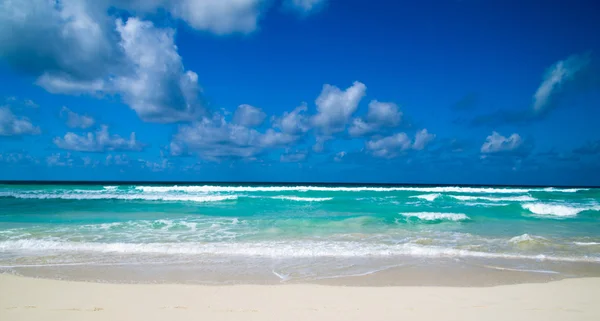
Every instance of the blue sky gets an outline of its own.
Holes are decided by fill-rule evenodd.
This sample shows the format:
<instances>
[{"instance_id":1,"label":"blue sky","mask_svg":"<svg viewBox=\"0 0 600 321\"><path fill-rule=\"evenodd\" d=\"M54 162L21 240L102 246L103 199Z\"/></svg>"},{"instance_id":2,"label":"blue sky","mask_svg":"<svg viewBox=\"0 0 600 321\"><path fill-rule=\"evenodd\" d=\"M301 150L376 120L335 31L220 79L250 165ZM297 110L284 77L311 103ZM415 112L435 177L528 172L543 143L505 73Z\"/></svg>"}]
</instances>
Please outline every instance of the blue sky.
<instances>
[{"instance_id":1,"label":"blue sky","mask_svg":"<svg viewBox=\"0 0 600 321\"><path fill-rule=\"evenodd\" d=\"M61 180L278 181L479 184L600 185L600 131L596 125L600 115L599 21L600 7L593 1L481 1L237 0L81 0L0 0L0 179Z\"/></svg>"}]
</instances>

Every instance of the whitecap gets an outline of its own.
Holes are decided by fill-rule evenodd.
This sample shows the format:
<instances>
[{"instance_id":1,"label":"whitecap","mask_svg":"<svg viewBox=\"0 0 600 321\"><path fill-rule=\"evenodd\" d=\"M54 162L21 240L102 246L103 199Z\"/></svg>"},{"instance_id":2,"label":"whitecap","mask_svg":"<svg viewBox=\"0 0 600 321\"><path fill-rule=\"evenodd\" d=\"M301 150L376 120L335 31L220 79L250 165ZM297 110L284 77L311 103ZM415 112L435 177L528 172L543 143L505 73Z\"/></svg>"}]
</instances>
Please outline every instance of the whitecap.
<instances>
[{"instance_id":1,"label":"whitecap","mask_svg":"<svg viewBox=\"0 0 600 321\"><path fill-rule=\"evenodd\" d=\"M565 205L561 204L537 203L528 203L520 205L527 210L534 214L541 215L548 215L553 216L566 217L575 216L581 212L586 211L596 211L600 210L600 206L585 206L585 207Z\"/></svg>"},{"instance_id":2,"label":"whitecap","mask_svg":"<svg viewBox=\"0 0 600 321\"><path fill-rule=\"evenodd\" d=\"M270 198L274 199L283 200L287 200L301 202L319 202L328 201L334 199L331 197L316 198L306 197L286 196L275 196Z\"/></svg>"},{"instance_id":3,"label":"whitecap","mask_svg":"<svg viewBox=\"0 0 600 321\"><path fill-rule=\"evenodd\" d=\"M505 197L499 197L477 196L454 195L453 195L448 195L455 199L463 201L482 200L494 202L526 202L537 201L537 199L532 197L528 195L521 196Z\"/></svg>"},{"instance_id":4,"label":"whitecap","mask_svg":"<svg viewBox=\"0 0 600 321\"><path fill-rule=\"evenodd\" d=\"M468 220L469 218L468 216L462 213L449 213L427 212L416 212L412 213L399 213L406 217L415 217L421 220L429 221L444 220L455 221L459 221Z\"/></svg>"},{"instance_id":5,"label":"whitecap","mask_svg":"<svg viewBox=\"0 0 600 321\"><path fill-rule=\"evenodd\" d=\"M526 234L521 234L523 235L516 236L510 239L508 242L511 243L518 245L533 244L537 244L548 243L548 240L544 237Z\"/></svg>"},{"instance_id":6,"label":"whitecap","mask_svg":"<svg viewBox=\"0 0 600 321\"><path fill-rule=\"evenodd\" d=\"M453 258L468 257L518 259L549 261L580 262L600 262L600 257L584 256L572 256L532 255L513 253L482 252L469 250L435 246L424 246L410 243L392 244L353 242L314 241L284 241L242 242L211 242L207 243L195 242L163 243L105 243L83 242L70 242L34 239L25 240L9 240L0 242L0 250L6 252L45 252L52 251L71 252L114 253L131 255L142 254L189 255L212 255L252 257L290 258L333 257L380 257L405 256L435 258Z\"/></svg>"},{"instance_id":7,"label":"whitecap","mask_svg":"<svg viewBox=\"0 0 600 321\"><path fill-rule=\"evenodd\" d=\"M215 202L238 199L236 195L207 195L203 196L187 195L152 194L72 194L39 194L17 193L12 193L0 193L0 196L27 199L59 199L82 200L100 200L107 199L130 200L161 201L201 202L199 203L210 202Z\"/></svg>"},{"instance_id":8,"label":"whitecap","mask_svg":"<svg viewBox=\"0 0 600 321\"><path fill-rule=\"evenodd\" d=\"M368 186L346 187L316 186L232 186L208 185L186 186L176 186L136 186L135 189L145 192L162 192L160 193L175 191L179 192L196 193L200 192L204 193L219 192L270 192L293 191L305 192L310 191L335 192L362 192L366 191L377 192L404 191L408 191L430 193L445 193L449 192L458 193L485 193L489 194L502 193L507 193L511 194L520 193L527 193L533 191L545 191L544 189L534 188L521 188L469 187L449 186L427 187L384 187ZM562 192L562 189L557 189L553 192ZM568 192L573 192L569 189Z\"/></svg>"},{"instance_id":9,"label":"whitecap","mask_svg":"<svg viewBox=\"0 0 600 321\"><path fill-rule=\"evenodd\" d=\"M581 246L589 246L600 245L600 242L574 242L574 244Z\"/></svg>"},{"instance_id":10,"label":"whitecap","mask_svg":"<svg viewBox=\"0 0 600 321\"><path fill-rule=\"evenodd\" d=\"M434 193L432 194L427 194L410 196L410 198L416 198L423 199L429 201L433 201L442 195L439 193Z\"/></svg>"}]
</instances>

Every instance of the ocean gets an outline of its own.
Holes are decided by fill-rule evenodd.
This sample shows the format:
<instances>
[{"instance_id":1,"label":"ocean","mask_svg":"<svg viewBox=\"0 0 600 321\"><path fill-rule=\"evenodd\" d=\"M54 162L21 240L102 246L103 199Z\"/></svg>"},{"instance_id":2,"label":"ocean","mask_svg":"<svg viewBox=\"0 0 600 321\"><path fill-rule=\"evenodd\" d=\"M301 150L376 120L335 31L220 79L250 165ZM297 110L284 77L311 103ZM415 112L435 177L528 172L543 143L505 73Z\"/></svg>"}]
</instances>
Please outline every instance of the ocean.
<instances>
[{"instance_id":1,"label":"ocean","mask_svg":"<svg viewBox=\"0 0 600 321\"><path fill-rule=\"evenodd\" d=\"M476 272L483 276L500 271L531 277L560 278L600 273L600 189L586 188L408 186L256 185L68 185L12 185L0 185L0 272L43 277L123 282L278 283L357 278L379 274L393 284L391 278L407 280L424 271L432 271L427 278L447 274L449 278Z\"/></svg>"}]
</instances>

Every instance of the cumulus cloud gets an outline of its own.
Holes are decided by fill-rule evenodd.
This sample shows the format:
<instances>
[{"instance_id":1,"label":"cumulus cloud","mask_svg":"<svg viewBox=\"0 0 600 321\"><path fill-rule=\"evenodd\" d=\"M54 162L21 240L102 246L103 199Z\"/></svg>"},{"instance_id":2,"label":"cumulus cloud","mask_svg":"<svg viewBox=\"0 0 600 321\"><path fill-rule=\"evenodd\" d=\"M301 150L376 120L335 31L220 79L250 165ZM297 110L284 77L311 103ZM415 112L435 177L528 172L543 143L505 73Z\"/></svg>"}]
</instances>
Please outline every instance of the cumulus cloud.
<instances>
[{"instance_id":1,"label":"cumulus cloud","mask_svg":"<svg viewBox=\"0 0 600 321\"><path fill-rule=\"evenodd\" d=\"M51 1L29 0L0 0L0 56L16 69L37 77L36 83L50 92L75 95L88 94L98 97L117 96L138 113L142 120L161 123L197 120L204 112L197 72L184 69L174 38L174 29L154 25L151 20L158 16L184 21L193 29L211 32L216 34L249 33L256 30L261 16L275 2L262 0L71 0ZM293 4L307 11L313 11L321 1L310 0L293 0Z\"/></svg>"},{"instance_id":2,"label":"cumulus cloud","mask_svg":"<svg viewBox=\"0 0 600 321\"><path fill-rule=\"evenodd\" d=\"M238 107L233 116L233 122L234 124L250 128L260 126L264 121L267 115L259 108L250 105L244 104L239 106Z\"/></svg>"},{"instance_id":3,"label":"cumulus cloud","mask_svg":"<svg viewBox=\"0 0 600 321\"><path fill-rule=\"evenodd\" d=\"M34 164L32 163L38 164L39 160L36 158L30 155L25 153L15 152L10 152L8 153L0 154L0 162L4 163L13 164Z\"/></svg>"},{"instance_id":4,"label":"cumulus cloud","mask_svg":"<svg viewBox=\"0 0 600 321\"><path fill-rule=\"evenodd\" d=\"M107 15L108 1L85 1L65 0L60 2L27 0L19 1L4 0L0 4L0 56L8 61L13 67L38 77L36 83L51 93L106 95L120 96L144 121L169 122L193 119L202 112L199 96L200 90L197 73L184 69L174 41L174 30L169 28L157 28L150 22L131 17L125 21Z\"/></svg>"},{"instance_id":5,"label":"cumulus cloud","mask_svg":"<svg viewBox=\"0 0 600 321\"><path fill-rule=\"evenodd\" d=\"M76 113L72 111L68 108L63 106L61 110L61 115L67 119L67 126L74 128L78 128L85 129L90 127L94 125L95 121L92 117L85 115L81 115Z\"/></svg>"},{"instance_id":6,"label":"cumulus cloud","mask_svg":"<svg viewBox=\"0 0 600 321\"><path fill-rule=\"evenodd\" d=\"M436 135L428 133L427 129L422 129L424 130L419 131L416 133L414 142L412 148L416 150L423 150L427 144L428 144L435 139Z\"/></svg>"},{"instance_id":7,"label":"cumulus cloud","mask_svg":"<svg viewBox=\"0 0 600 321\"><path fill-rule=\"evenodd\" d=\"M406 133L398 133L393 135L386 137L371 140L366 143L367 150L371 151L374 156L379 157L390 158L396 156L398 152L408 150L412 145L411 140Z\"/></svg>"},{"instance_id":8,"label":"cumulus cloud","mask_svg":"<svg viewBox=\"0 0 600 321\"><path fill-rule=\"evenodd\" d=\"M480 152L486 154L503 153L516 151L524 146L524 141L518 133L514 133L508 137L503 136L497 132L494 131L491 135L487 137L485 142L481 147Z\"/></svg>"},{"instance_id":9,"label":"cumulus cloud","mask_svg":"<svg viewBox=\"0 0 600 321\"><path fill-rule=\"evenodd\" d=\"M142 170L143 169L147 169L154 172L160 172L165 170L171 167L173 165L166 159L162 159L158 162L145 160L141 159L138 159L138 161L141 165Z\"/></svg>"},{"instance_id":10,"label":"cumulus cloud","mask_svg":"<svg viewBox=\"0 0 600 321\"><path fill-rule=\"evenodd\" d=\"M253 32L257 27L257 23L264 5L264 0L205 0L201 1L193 0L184 0L182 1L168 1L167 7L175 17L179 17L188 23L192 27L199 30L207 30L217 34L225 34L237 32L246 33Z\"/></svg>"},{"instance_id":11,"label":"cumulus cloud","mask_svg":"<svg viewBox=\"0 0 600 321\"><path fill-rule=\"evenodd\" d=\"M105 164L108 165L113 165L121 166L128 165L130 162L128 157L124 154L118 154L114 155L110 154L106 156L105 160Z\"/></svg>"},{"instance_id":12,"label":"cumulus cloud","mask_svg":"<svg viewBox=\"0 0 600 321\"><path fill-rule=\"evenodd\" d=\"M577 73L589 64L590 60L589 55L572 55L565 59L557 62L546 71L542 82L536 91L533 97L533 108L535 112L541 112L550 104L553 94L561 90L563 83L573 80Z\"/></svg>"},{"instance_id":13,"label":"cumulus cloud","mask_svg":"<svg viewBox=\"0 0 600 321\"><path fill-rule=\"evenodd\" d=\"M83 164L84 167L90 167L94 168L98 166L100 162L97 160L95 160L88 156L84 156L86 157L82 157L81 160Z\"/></svg>"},{"instance_id":14,"label":"cumulus cloud","mask_svg":"<svg viewBox=\"0 0 600 321\"><path fill-rule=\"evenodd\" d=\"M25 117L16 116L9 108L5 106L6 107L0 107L0 136L8 136L31 135L35 135L40 133L40 128L33 125L29 119Z\"/></svg>"},{"instance_id":15,"label":"cumulus cloud","mask_svg":"<svg viewBox=\"0 0 600 321\"><path fill-rule=\"evenodd\" d=\"M307 132L310 128L309 120L305 113L307 109L306 103L302 105L297 107L293 111L289 112L285 112L281 117L273 117L273 126L280 129L281 131L290 135L299 135Z\"/></svg>"},{"instance_id":16,"label":"cumulus cloud","mask_svg":"<svg viewBox=\"0 0 600 321\"><path fill-rule=\"evenodd\" d=\"M56 153L46 157L46 162L48 166L53 167L72 167L73 163L73 160L70 153Z\"/></svg>"},{"instance_id":17,"label":"cumulus cloud","mask_svg":"<svg viewBox=\"0 0 600 321\"><path fill-rule=\"evenodd\" d=\"M150 21L142 21L136 18L130 18L125 22L117 20L117 30L121 37L120 45L133 71L116 78L114 82L118 92L122 94L123 98L138 114L144 120L159 122L171 122L194 119L198 116L199 110L198 94L200 89L197 75L194 71L185 70L174 42L174 29L157 29Z\"/></svg>"},{"instance_id":18,"label":"cumulus cloud","mask_svg":"<svg viewBox=\"0 0 600 321\"><path fill-rule=\"evenodd\" d=\"M351 126L348 131L351 136L362 136L373 133L379 130L383 127L396 127L400 122L402 117L402 113L396 104L389 102L381 102L374 100L369 103L367 116L365 121L361 118L355 118Z\"/></svg>"},{"instance_id":19,"label":"cumulus cloud","mask_svg":"<svg viewBox=\"0 0 600 321\"><path fill-rule=\"evenodd\" d=\"M221 115L215 115L213 119L203 118L202 120L189 125L183 125L179 127L178 131L174 136L170 144L170 150L172 155L179 155L187 153L194 153L206 159L217 161L224 158L239 158L252 159L257 155L269 148L278 148L285 147L296 141L300 137L284 132L275 130L270 128L264 132L260 132L254 129L228 122Z\"/></svg>"},{"instance_id":20,"label":"cumulus cloud","mask_svg":"<svg viewBox=\"0 0 600 321\"><path fill-rule=\"evenodd\" d=\"M327 135L343 131L353 114L357 109L359 103L366 93L366 87L362 82L355 81L352 86L348 87L346 90L342 90L337 87L328 84L324 85L321 93L315 101L317 108L317 114L312 119L313 125L322 133Z\"/></svg>"},{"instance_id":21,"label":"cumulus cloud","mask_svg":"<svg viewBox=\"0 0 600 321\"><path fill-rule=\"evenodd\" d=\"M144 145L137 141L134 131L131 134L128 140L118 135L110 134L107 126L103 125L96 133L89 132L85 135L78 135L72 132L68 132L62 137L56 137L53 141L56 146L62 149L75 151L86 152L122 151L139 151L143 149Z\"/></svg>"},{"instance_id":22,"label":"cumulus cloud","mask_svg":"<svg viewBox=\"0 0 600 321\"><path fill-rule=\"evenodd\" d=\"M421 150L436 137L434 134L429 134L427 130L424 129L416 133L414 143L406 133L401 132L390 136L371 139L366 144L366 149L374 156L384 158L393 158L397 156L402 152L410 150Z\"/></svg>"}]
</instances>

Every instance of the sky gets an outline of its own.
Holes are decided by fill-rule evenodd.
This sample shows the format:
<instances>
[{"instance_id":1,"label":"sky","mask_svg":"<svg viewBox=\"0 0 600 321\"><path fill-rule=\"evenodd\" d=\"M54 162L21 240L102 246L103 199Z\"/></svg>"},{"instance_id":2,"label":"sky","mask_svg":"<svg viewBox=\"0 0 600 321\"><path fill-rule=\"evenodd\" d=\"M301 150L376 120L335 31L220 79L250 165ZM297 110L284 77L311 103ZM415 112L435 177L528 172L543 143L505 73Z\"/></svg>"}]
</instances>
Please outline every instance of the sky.
<instances>
[{"instance_id":1,"label":"sky","mask_svg":"<svg viewBox=\"0 0 600 321\"><path fill-rule=\"evenodd\" d=\"M207 181L387 183L424 184L600 185L600 68L600 7L595 1L431 0L417 1L301 0L0 0L0 180Z\"/></svg>"}]
</instances>

